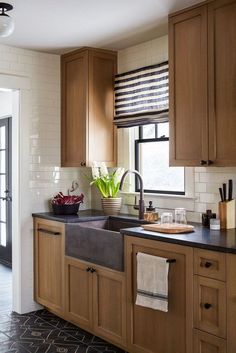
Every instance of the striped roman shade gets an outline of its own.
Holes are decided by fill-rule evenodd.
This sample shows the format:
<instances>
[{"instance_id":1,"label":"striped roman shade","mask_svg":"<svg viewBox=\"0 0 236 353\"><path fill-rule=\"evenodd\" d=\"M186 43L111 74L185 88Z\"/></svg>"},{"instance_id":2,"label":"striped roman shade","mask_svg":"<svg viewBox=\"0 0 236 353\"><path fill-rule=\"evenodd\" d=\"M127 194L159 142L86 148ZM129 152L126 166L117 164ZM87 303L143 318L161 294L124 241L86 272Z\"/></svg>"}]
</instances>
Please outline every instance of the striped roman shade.
<instances>
[{"instance_id":1,"label":"striped roman shade","mask_svg":"<svg viewBox=\"0 0 236 353\"><path fill-rule=\"evenodd\" d=\"M132 71L116 75L115 84L115 114L114 123L119 127L129 127L159 122L168 121L169 95L168 62L164 62L159 64L137 69Z\"/></svg>"}]
</instances>

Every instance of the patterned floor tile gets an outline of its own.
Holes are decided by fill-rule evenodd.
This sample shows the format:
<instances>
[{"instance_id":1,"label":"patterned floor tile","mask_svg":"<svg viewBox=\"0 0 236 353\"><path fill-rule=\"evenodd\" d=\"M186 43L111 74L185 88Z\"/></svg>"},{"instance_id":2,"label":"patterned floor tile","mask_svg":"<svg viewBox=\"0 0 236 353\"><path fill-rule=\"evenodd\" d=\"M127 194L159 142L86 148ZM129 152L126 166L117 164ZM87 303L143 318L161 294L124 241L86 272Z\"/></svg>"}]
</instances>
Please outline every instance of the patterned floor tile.
<instances>
[{"instance_id":1,"label":"patterned floor tile","mask_svg":"<svg viewBox=\"0 0 236 353\"><path fill-rule=\"evenodd\" d=\"M0 332L0 343L4 342L5 341L9 340L8 335L7 337L4 333Z\"/></svg>"},{"instance_id":2,"label":"patterned floor tile","mask_svg":"<svg viewBox=\"0 0 236 353\"><path fill-rule=\"evenodd\" d=\"M28 352L24 347L20 346L17 342L11 341L7 341L5 342L1 342L0 347L0 353L28 353Z\"/></svg>"}]
</instances>

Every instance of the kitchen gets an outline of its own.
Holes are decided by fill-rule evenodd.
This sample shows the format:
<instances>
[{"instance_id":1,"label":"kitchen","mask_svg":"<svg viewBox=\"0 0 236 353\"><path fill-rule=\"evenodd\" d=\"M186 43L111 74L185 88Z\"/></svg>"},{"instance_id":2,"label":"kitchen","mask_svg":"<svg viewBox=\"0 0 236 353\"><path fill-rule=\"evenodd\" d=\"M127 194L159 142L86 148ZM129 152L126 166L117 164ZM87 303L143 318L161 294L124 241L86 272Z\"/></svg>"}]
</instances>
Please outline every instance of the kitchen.
<instances>
[{"instance_id":1,"label":"kitchen","mask_svg":"<svg viewBox=\"0 0 236 353\"><path fill-rule=\"evenodd\" d=\"M30 82L24 81L22 85L21 126L25 127L20 130L20 187L20 218L14 217L13 222L18 222L13 233L13 249L14 256L13 263L13 272L17 276L18 269L22 269L23 277L23 284L15 283L13 295L14 311L22 314L34 311L38 308L33 299L33 231L31 213L48 212L48 200L56 193L60 191L66 193L73 180L79 180L79 193L83 192L85 196L81 210L96 209L101 209L101 197L97 192L95 188L91 188L85 174L90 178L90 168L78 167L61 167L60 156L60 55L42 53L1 45L0 70L5 76L9 74L29 78ZM194 60L201 60L201 74L206 68L205 63L207 59L205 54L200 57L194 53L194 43L199 46L198 36L194 42L193 37L198 35L197 26L206 26L206 21L196 22L196 27L191 28L191 20L189 32L180 26L177 39L180 43L177 60L178 68L177 93L184 91L184 95L175 97L181 110L183 98L187 110L192 108L192 127L190 140L181 136L189 136L189 132L180 129L184 126L189 129L188 122L184 121L180 123L177 135L181 139L181 143L176 142L177 148L177 154L174 159L172 153L172 165L185 167L185 195L167 195L160 193L144 193L145 205L151 200L160 213L182 207L186 208L188 222L196 222L201 223L201 214L209 209L218 214L218 203L220 199L218 189L221 185L229 180L235 180L235 165L233 159L234 153L230 154L233 149L233 143L234 129L229 120L225 125L225 129L219 129L226 134L219 135L218 155L215 159L206 154L206 124L199 124L199 115L205 119L206 100L204 80L207 75L202 75L203 79L198 82L194 81L192 88L194 92L202 92L193 103L188 95L192 91L182 87L184 74L190 71L196 81L199 76L196 66L200 70L195 61L193 65L189 61L190 69L184 60L190 60L192 52ZM168 42L167 29L154 37L135 39L132 46L124 44L124 49L118 50L118 74L153 65L169 60L171 76L171 50L168 58ZM118 165L128 169L134 165L134 156L127 153L130 143L130 137L126 129L118 129ZM133 190L121 193L123 200L122 213L137 215L138 211L133 209L135 194L138 202L139 193ZM232 48L216 48L220 52L229 53L227 64L223 60L224 76L232 72L235 62ZM225 334L213 332L210 337L224 344L225 340ZM184 56L184 50L181 45L185 47L186 43L193 45L190 52ZM207 17L206 10L196 8L195 12L199 11L203 19ZM227 92L231 89L228 85L218 93L222 98L222 92ZM231 116L235 115L232 105L227 99L227 108L232 109ZM214 164L209 166L201 165L201 161L209 162L213 160ZM188 7L194 3L185 2L178 10ZM232 141L232 150L222 150L231 146L224 141ZM229 160L221 160L225 153L229 153ZM184 111L179 110L177 116L186 116ZM182 36L187 35L191 31L191 38L185 38L181 41ZM106 45L98 47L102 48L115 49ZM211 114L209 125L214 121ZM184 82L192 83L186 77ZM200 332L205 334L205 330L201 328ZM175 35L169 31L169 37ZM225 38L222 45L228 43ZM209 83L212 75L209 71ZM222 347L217 350L227 351ZM208 104L212 104L212 96ZM120 149L119 144L126 147ZM30 161L24 157L29 155ZM125 185L129 189L129 181ZM140 351L135 347L135 353ZM96 144L101 145L100 139ZM175 12L168 10L168 14ZM233 22L229 22L229 29ZM174 107L170 103L170 110ZM199 153L199 144L202 149ZM235 10L230 13L233 16ZM230 67L229 72L225 69ZM221 277L220 283L224 282Z\"/></svg>"}]
</instances>

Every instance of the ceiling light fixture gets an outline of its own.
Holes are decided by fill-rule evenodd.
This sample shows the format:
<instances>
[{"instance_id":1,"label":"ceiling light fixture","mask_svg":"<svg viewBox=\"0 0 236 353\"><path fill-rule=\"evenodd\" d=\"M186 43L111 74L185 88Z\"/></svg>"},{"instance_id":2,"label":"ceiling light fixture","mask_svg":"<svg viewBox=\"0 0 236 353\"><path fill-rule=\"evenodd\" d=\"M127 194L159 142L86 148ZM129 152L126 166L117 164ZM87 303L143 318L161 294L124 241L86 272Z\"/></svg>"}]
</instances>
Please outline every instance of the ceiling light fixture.
<instances>
[{"instance_id":1,"label":"ceiling light fixture","mask_svg":"<svg viewBox=\"0 0 236 353\"><path fill-rule=\"evenodd\" d=\"M11 4L0 2L0 37L6 37L10 35L11 35L14 30L14 24L13 20L10 16L6 14L7 11L11 11L13 8L13 6Z\"/></svg>"}]
</instances>

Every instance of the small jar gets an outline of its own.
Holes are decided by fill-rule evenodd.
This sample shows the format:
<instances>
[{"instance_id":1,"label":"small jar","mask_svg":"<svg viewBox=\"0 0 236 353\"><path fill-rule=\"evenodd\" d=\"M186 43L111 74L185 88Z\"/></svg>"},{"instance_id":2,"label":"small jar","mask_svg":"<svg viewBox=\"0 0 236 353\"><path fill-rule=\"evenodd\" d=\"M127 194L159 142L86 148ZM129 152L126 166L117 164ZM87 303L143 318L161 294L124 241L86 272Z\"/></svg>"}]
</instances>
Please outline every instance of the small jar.
<instances>
[{"instance_id":1,"label":"small jar","mask_svg":"<svg viewBox=\"0 0 236 353\"><path fill-rule=\"evenodd\" d=\"M149 205L150 206L146 207L146 210L144 214L144 220L148 221L149 222L154 222L158 221L159 214L158 213L156 210L157 209L153 206L152 201L149 201Z\"/></svg>"},{"instance_id":2,"label":"small jar","mask_svg":"<svg viewBox=\"0 0 236 353\"><path fill-rule=\"evenodd\" d=\"M220 219L212 218L210 220L210 229L213 230L220 230Z\"/></svg>"}]
</instances>

